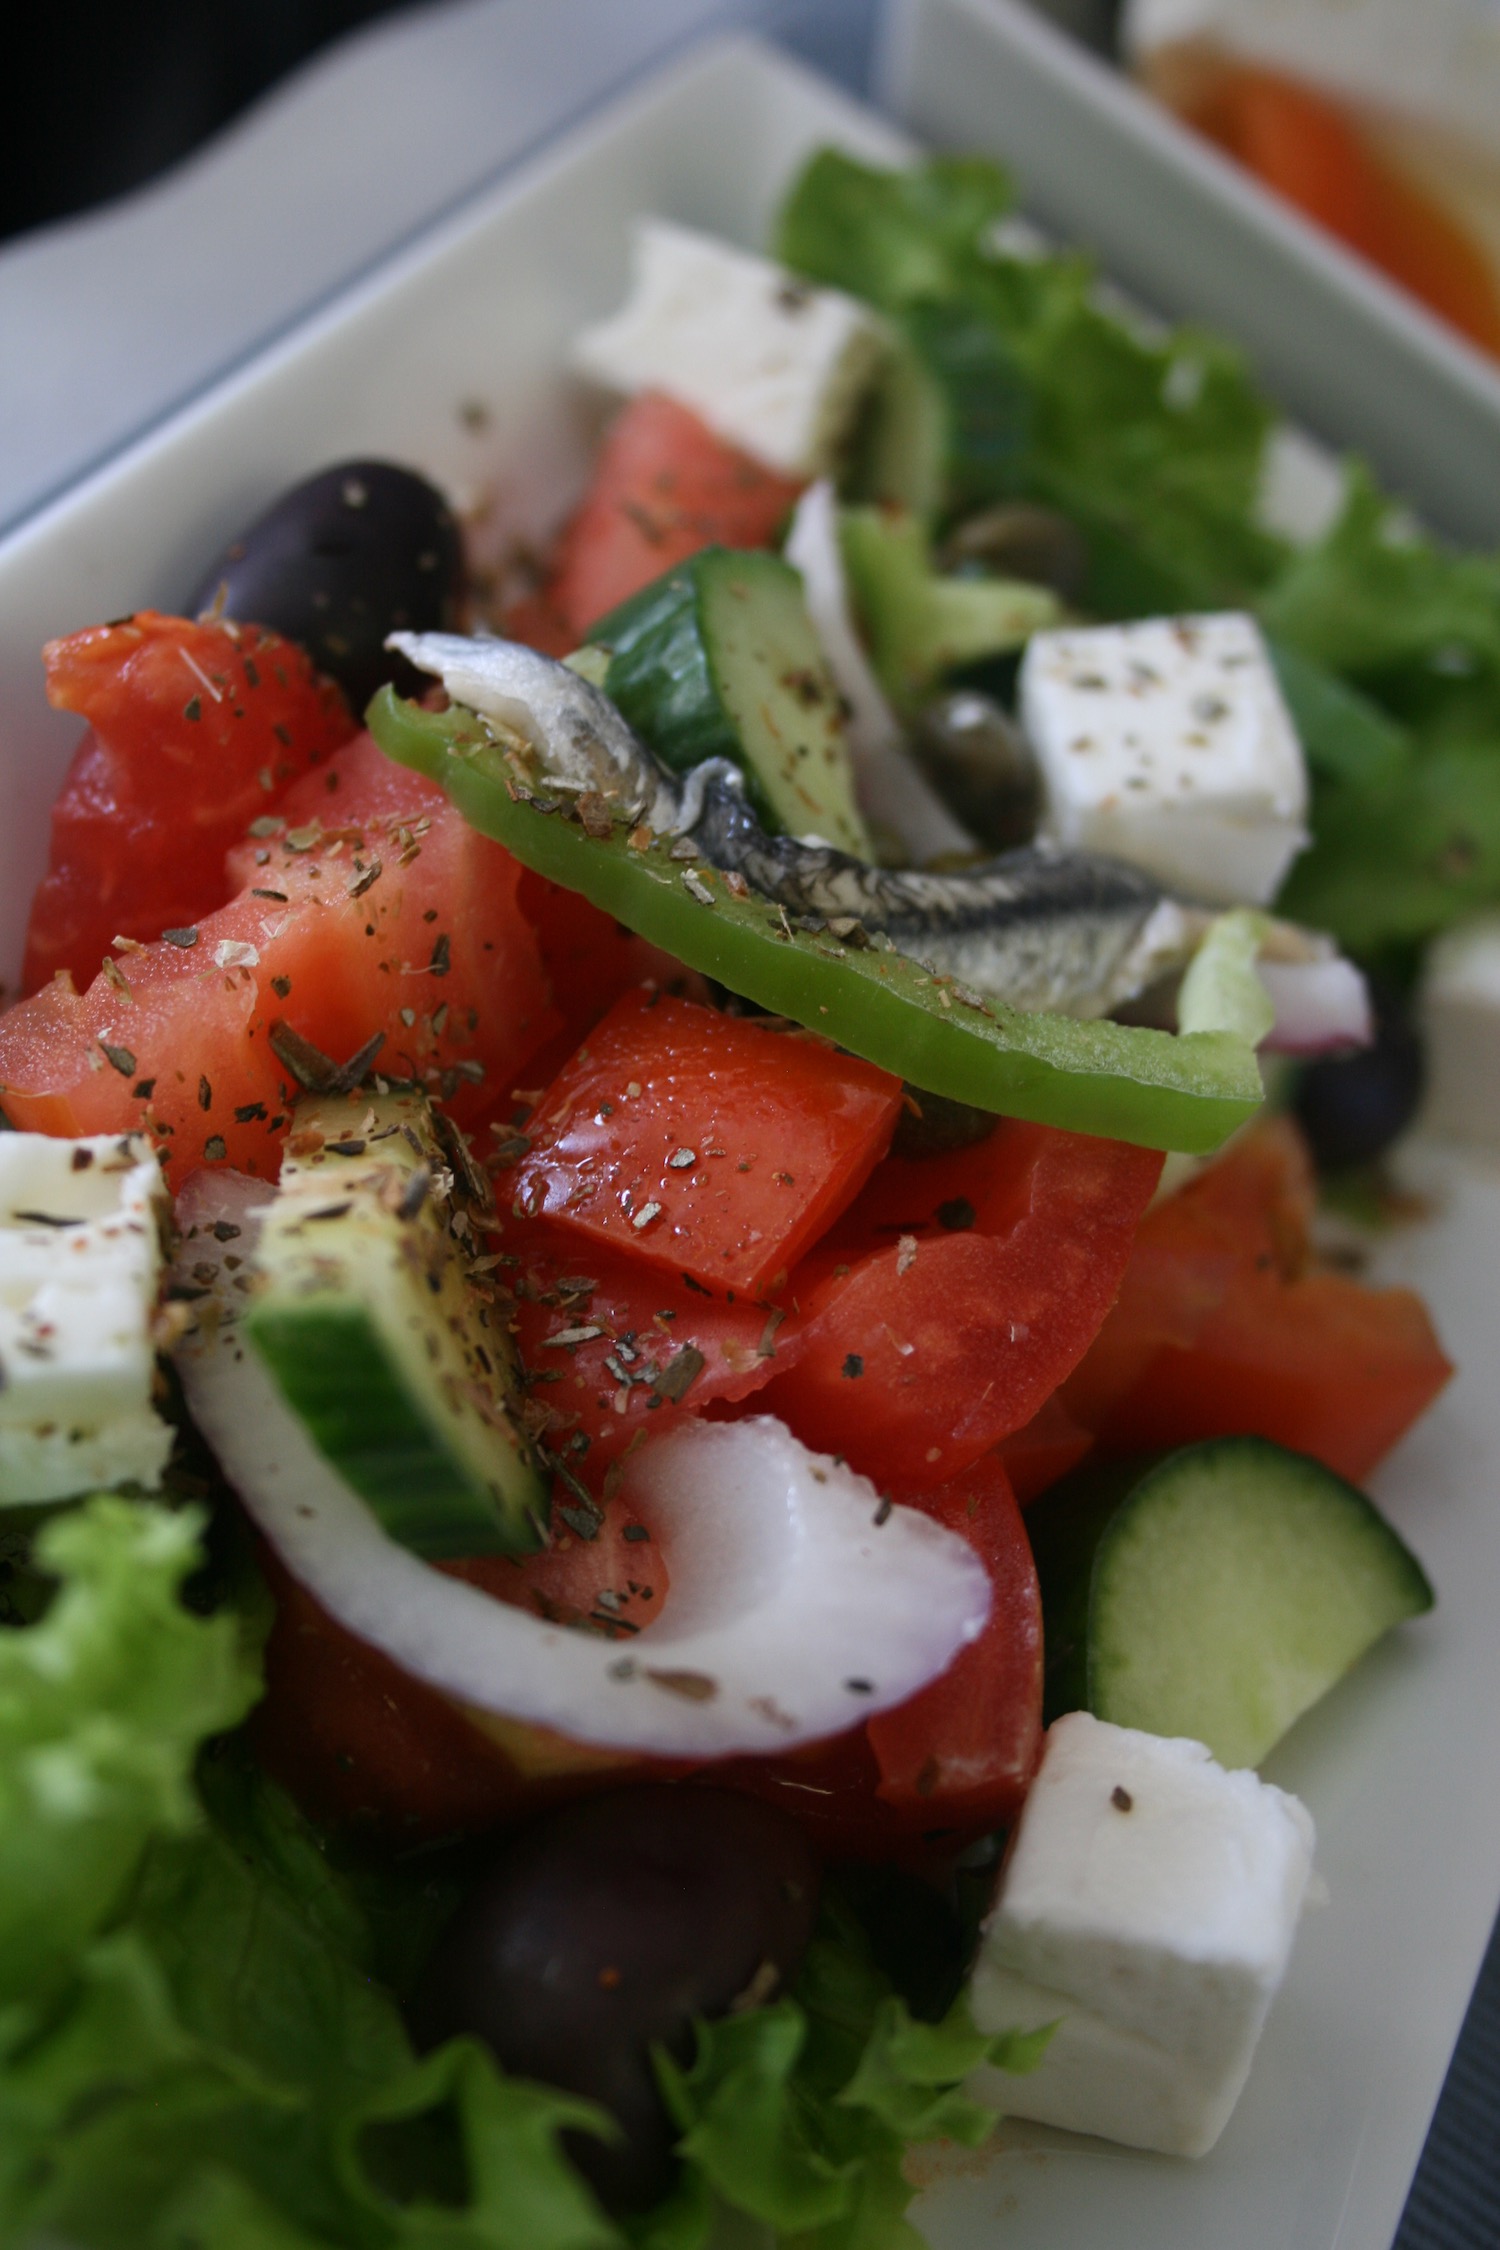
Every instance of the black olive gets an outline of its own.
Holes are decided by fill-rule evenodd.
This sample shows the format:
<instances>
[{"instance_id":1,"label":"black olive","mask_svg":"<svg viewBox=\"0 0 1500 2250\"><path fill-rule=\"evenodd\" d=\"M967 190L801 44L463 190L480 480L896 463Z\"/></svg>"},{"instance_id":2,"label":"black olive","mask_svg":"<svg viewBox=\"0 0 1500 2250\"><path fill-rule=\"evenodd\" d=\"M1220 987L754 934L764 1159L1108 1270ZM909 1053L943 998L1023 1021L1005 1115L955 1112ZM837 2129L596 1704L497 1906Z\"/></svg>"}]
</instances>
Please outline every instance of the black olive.
<instances>
[{"instance_id":1,"label":"black olive","mask_svg":"<svg viewBox=\"0 0 1500 2250\"><path fill-rule=\"evenodd\" d=\"M266 625L305 647L318 667L339 682L358 716L378 687L390 679L413 695L430 684L382 646L392 629L445 630L456 625L465 588L461 533L448 504L434 486L414 471L378 460L354 460L335 465L285 493L223 552L197 588L189 613L215 608L242 622Z\"/></svg>"},{"instance_id":2,"label":"black olive","mask_svg":"<svg viewBox=\"0 0 1500 2250\"><path fill-rule=\"evenodd\" d=\"M912 749L925 772L951 808L982 844L1000 852L1032 840L1040 808L1039 780L1031 751L1015 722L992 697L967 686L939 696L918 713L912 732Z\"/></svg>"},{"instance_id":3,"label":"black olive","mask_svg":"<svg viewBox=\"0 0 1500 2250\"><path fill-rule=\"evenodd\" d=\"M1424 1060L1421 1041L1403 992L1385 978L1368 977L1375 1033L1372 1045L1353 1054L1311 1062L1301 1072L1295 1099L1295 1110L1320 1168L1331 1170L1367 1163L1382 1155L1415 1116L1424 1088Z\"/></svg>"},{"instance_id":4,"label":"black olive","mask_svg":"<svg viewBox=\"0 0 1500 2250\"><path fill-rule=\"evenodd\" d=\"M586 2096L614 2114L626 2137L617 2145L583 2134L569 2136L569 2153L604 2201L615 2209L642 2209L671 2184L673 2134L649 2061L653 2042L689 2060L694 2017L711 2018L768 1999L795 1972L811 1932L818 1890L817 1868L800 1829L776 1809L728 1792L690 1785L650 1785L610 1793L549 1813L510 1839L459 1909L434 1951L408 2012L413 2038L423 2050L464 2032L485 2040L504 2069Z\"/></svg>"},{"instance_id":5,"label":"black olive","mask_svg":"<svg viewBox=\"0 0 1500 2250\"><path fill-rule=\"evenodd\" d=\"M1089 574L1089 548L1074 522L1056 511L1028 501L1004 502L961 520L949 533L938 555L939 569L952 573L980 567L989 574L1049 586L1070 603L1080 600Z\"/></svg>"}]
</instances>

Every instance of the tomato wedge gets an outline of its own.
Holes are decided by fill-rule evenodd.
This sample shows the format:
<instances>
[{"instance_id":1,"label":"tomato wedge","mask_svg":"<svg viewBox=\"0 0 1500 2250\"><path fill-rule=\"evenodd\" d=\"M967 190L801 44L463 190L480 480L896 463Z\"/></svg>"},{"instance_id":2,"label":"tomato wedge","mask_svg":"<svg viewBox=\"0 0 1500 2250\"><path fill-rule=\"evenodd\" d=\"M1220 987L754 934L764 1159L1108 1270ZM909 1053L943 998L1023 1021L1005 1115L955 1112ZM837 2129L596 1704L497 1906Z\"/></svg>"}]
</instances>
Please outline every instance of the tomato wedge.
<instances>
[{"instance_id":1,"label":"tomato wedge","mask_svg":"<svg viewBox=\"0 0 1500 2250\"><path fill-rule=\"evenodd\" d=\"M977 1835L1014 1820L1041 1755L1043 1646L1040 1593L1029 1541L1002 1462L993 1452L937 1490L895 1494L968 1540L986 1564L993 1587L993 1606L983 1633L940 1677L905 1704L868 1722L867 1735L879 1769L878 1796L929 1832L939 1826Z\"/></svg>"},{"instance_id":2,"label":"tomato wedge","mask_svg":"<svg viewBox=\"0 0 1500 2250\"><path fill-rule=\"evenodd\" d=\"M546 1219L581 1242L615 1250L719 1294L771 1290L857 1191L890 1141L902 1098L898 1079L811 1036L720 1013L653 988L625 994L544 1094L528 1130L531 1146L512 1176L511 1193L517 1216Z\"/></svg>"},{"instance_id":3,"label":"tomato wedge","mask_svg":"<svg viewBox=\"0 0 1500 2250\"><path fill-rule=\"evenodd\" d=\"M901 1497L971 1541L987 1566L993 1585L993 1608L982 1635L942 1676L897 1709L829 1742L779 1758L736 1761L713 1770L712 1778L777 1803L807 1829L828 1857L898 1861L919 1870L943 1865L957 1847L1014 1820L1035 1769L1041 1743L1042 1645L1040 1596L1029 1541L1001 1462L991 1454L940 1488L902 1491Z\"/></svg>"},{"instance_id":4,"label":"tomato wedge","mask_svg":"<svg viewBox=\"0 0 1500 2250\"><path fill-rule=\"evenodd\" d=\"M509 1223L502 1237L506 1253L520 1261L507 1274L517 1297L514 1334L529 1386L528 1413L534 1435L592 1492L600 1491L602 1470L645 1438L659 1435L685 1414L702 1413L708 1405L751 1400L787 1360L778 1350L780 1314L748 1296L714 1297L684 1279L596 1245L582 1246L564 1231L540 1222L519 1228Z\"/></svg>"},{"instance_id":5,"label":"tomato wedge","mask_svg":"<svg viewBox=\"0 0 1500 2250\"><path fill-rule=\"evenodd\" d=\"M66 1135L142 1129L156 1136L179 1178L195 1164L224 1162L274 1179L297 1076L288 1059L287 1030L340 1065L378 1036L383 1067L434 1087L461 1122L490 1109L556 1022L535 936L518 905L519 866L502 847L476 834L430 783L390 764L366 735L288 797L272 833L231 855L246 886L238 898L168 940L128 952L80 994L56 981L0 1018L0 1100L15 1127Z\"/></svg>"},{"instance_id":6,"label":"tomato wedge","mask_svg":"<svg viewBox=\"0 0 1500 2250\"><path fill-rule=\"evenodd\" d=\"M1160 1175L1161 1155L1115 1142L1007 1120L979 1147L924 1162L887 1162L829 1240L788 1283L799 1312L787 1326L800 1356L768 1389L763 1401L814 1448L840 1453L884 1488L894 1481L917 1488L942 1485L1031 1419L1084 1354L1114 1301L1138 1225Z\"/></svg>"},{"instance_id":7,"label":"tomato wedge","mask_svg":"<svg viewBox=\"0 0 1500 2250\"><path fill-rule=\"evenodd\" d=\"M33 899L23 974L24 989L35 990L64 969L82 986L94 978L116 935L154 941L166 928L190 925L225 901L224 855L256 816L275 809L291 783L346 742L356 729L340 693L295 645L257 626L144 613L115 624L96 626L46 645L48 698L56 708L80 714L89 724L52 811L50 865Z\"/></svg>"},{"instance_id":8,"label":"tomato wedge","mask_svg":"<svg viewBox=\"0 0 1500 2250\"><path fill-rule=\"evenodd\" d=\"M709 544L750 548L771 544L801 487L769 470L713 433L685 407L659 393L646 392L625 404L606 434L588 494L562 535L553 569L539 597L516 606L506 619L509 633L559 656L579 645L594 622L677 563Z\"/></svg>"},{"instance_id":9,"label":"tomato wedge","mask_svg":"<svg viewBox=\"0 0 1500 2250\"><path fill-rule=\"evenodd\" d=\"M1408 1289L1371 1289L1348 1275L1316 1266L1309 1234L1316 1189L1305 1146L1291 1121L1280 1118L1255 1126L1197 1178L1151 1211L1142 1224L1117 1303L1085 1360L1063 1388L1062 1405L1112 1452L1146 1450L1218 1435L1259 1434L1314 1456L1351 1481L1361 1482L1443 1387L1452 1371L1421 1300Z\"/></svg>"}]
</instances>

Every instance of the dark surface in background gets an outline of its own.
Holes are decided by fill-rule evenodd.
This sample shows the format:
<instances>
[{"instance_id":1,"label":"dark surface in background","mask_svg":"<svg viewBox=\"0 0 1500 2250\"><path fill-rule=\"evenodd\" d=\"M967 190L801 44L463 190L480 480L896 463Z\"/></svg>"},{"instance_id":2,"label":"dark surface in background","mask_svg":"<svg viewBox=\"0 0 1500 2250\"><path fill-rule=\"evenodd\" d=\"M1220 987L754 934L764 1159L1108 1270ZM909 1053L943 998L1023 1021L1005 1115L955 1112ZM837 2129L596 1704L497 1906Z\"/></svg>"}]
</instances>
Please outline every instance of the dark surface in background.
<instances>
[{"instance_id":1,"label":"dark surface in background","mask_svg":"<svg viewBox=\"0 0 1500 2250\"><path fill-rule=\"evenodd\" d=\"M63 6L27 12L27 75L13 78L0 150L0 239L78 212L143 184L186 155L306 59L340 36L404 6L432 4L432 0L145 0L141 3L64 0ZM788 19L788 42L832 75L851 80L850 60L868 56L868 5L775 6L744 13ZM1043 10L1096 48L1109 47L1121 0L1036 0ZM649 8L649 0L619 0L620 7Z\"/></svg>"},{"instance_id":2,"label":"dark surface in background","mask_svg":"<svg viewBox=\"0 0 1500 2250\"><path fill-rule=\"evenodd\" d=\"M285 75L337 37L415 0L174 0L150 0L143 7L74 5L27 15L31 63L24 80L15 76L0 151L0 238L70 214L140 185L184 156ZM1476 1990L1393 2250L1495 2250L1500 2243L1500 1935L1497 1931ZM769 0L743 10L830 76L868 90L871 0ZM1118 0L1039 0L1044 9L1092 44L1108 48ZM620 6L646 7L650 0L620 0Z\"/></svg>"},{"instance_id":3,"label":"dark surface in background","mask_svg":"<svg viewBox=\"0 0 1500 2250\"><path fill-rule=\"evenodd\" d=\"M66 4L27 10L25 76L13 66L0 149L0 238L63 217L140 185L185 155L323 45L410 0L144 0L140 5Z\"/></svg>"}]
</instances>

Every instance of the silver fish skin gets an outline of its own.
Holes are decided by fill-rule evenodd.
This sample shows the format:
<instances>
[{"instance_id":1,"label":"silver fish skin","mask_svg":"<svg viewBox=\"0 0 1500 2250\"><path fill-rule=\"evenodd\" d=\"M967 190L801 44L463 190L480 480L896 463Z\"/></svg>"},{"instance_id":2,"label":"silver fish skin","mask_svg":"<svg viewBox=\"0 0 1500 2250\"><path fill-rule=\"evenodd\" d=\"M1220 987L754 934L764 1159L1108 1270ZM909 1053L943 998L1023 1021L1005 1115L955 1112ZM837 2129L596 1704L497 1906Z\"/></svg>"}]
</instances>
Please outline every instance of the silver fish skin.
<instances>
[{"instance_id":1,"label":"silver fish skin","mask_svg":"<svg viewBox=\"0 0 1500 2250\"><path fill-rule=\"evenodd\" d=\"M862 862L832 847L765 833L745 801L740 776L711 779L691 838L711 865L736 872L798 922L828 924L840 935L848 924L966 986L1019 1008L1098 1017L1190 959L1212 918L1206 911L1169 897L1152 877L1123 862L1039 844L1018 848L983 863L950 872L887 869Z\"/></svg>"},{"instance_id":2,"label":"silver fish skin","mask_svg":"<svg viewBox=\"0 0 1500 2250\"><path fill-rule=\"evenodd\" d=\"M1099 1017L1190 959L1211 918L1206 911L1168 896L1149 875L1120 861L1038 845L1022 847L981 865L945 873L877 868L826 845L766 834L745 800L743 776L727 759L710 759L680 777L662 764L602 692L566 666L525 646L500 639L397 632L386 643L442 682L450 696L525 739L555 786L599 792L629 820L690 842L709 865L737 874L799 922L831 926L836 934L882 942L969 988L1018 1008Z\"/></svg>"},{"instance_id":3,"label":"silver fish skin","mask_svg":"<svg viewBox=\"0 0 1500 2250\"><path fill-rule=\"evenodd\" d=\"M395 631L384 645L405 654L413 665L439 679L452 699L495 721L533 746L549 779L567 789L598 792L632 822L644 822L658 833L679 834L698 817L706 783L726 761L712 760L684 778L669 772L634 732L608 697L570 668L524 645L495 637Z\"/></svg>"}]
</instances>

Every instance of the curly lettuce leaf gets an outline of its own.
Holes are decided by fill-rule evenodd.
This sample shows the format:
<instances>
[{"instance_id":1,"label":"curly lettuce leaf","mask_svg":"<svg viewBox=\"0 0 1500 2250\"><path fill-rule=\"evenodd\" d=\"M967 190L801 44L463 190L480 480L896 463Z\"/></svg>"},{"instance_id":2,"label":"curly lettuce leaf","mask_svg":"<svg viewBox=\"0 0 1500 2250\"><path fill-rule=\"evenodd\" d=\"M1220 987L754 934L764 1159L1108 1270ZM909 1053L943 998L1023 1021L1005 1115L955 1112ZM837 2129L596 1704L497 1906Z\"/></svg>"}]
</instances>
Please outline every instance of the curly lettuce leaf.
<instances>
[{"instance_id":1,"label":"curly lettuce leaf","mask_svg":"<svg viewBox=\"0 0 1500 2250\"><path fill-rule=\"evenodd\" d=\"M981 2061L1018 2072L1038 2063L1051 2030L991 2038L976 2032L962 1999L938 2022L917 2022L874 1962L853 1914L837 1898L826 1902L819 1929L793 1991L773 2006L700 2026L697 2054L685 2070L660 2053L656 2062L669 2106L682 2134L683 2179L672 2198L632 2231L639 2250L705 2250L727 2211L768 2229L767 2239L805 2250L922 2250L922 2240L904 2216L915 2192L902 2174L902 2151L913 2142L943 2139L978 2147L996 2124L995 2112L966 2096L961 2082Z\"/></svg>"},{"instance_id":2,"label":"curly lettuce leaf","mask_svg":"<svg viewBox=\"0 0 1500 2250\"><path fill-rule=\"evenodd\" d=\"M1348 474L1342 512L1321 539L1292 558L1264 598L1262 613L1269 629L1311 658L1356 681L1364 681L1429 716L1450 699L1474 705L1474 682L1494 696L1500 688L1500 558L1451 552L1417 533L1364 470L1354 467ZM1490 702L1491 718L1500 717L1500 707Z\"/></svg>"},{"instance_id":3,"label":"curly lettuce leaf","mask_svg":"<svg viewBox=\"0 0 1500 2250\"><path fill-rule=\"evenodd\" d=\"M1314 787L1314 847L1294 865L1278 901L1278 911L1335 935L1348 951L1367 956L1391 949L1416 946L1465 916L1482 910L1500 898L1500 746L1438 749L1419 760L1392 786L1373 789Z\"/></svg>"},{"instance_id":4,"label":"curly lettuce leaf","mask_svg":"<svg viewBox=\"0 0 1500 2250\"><path fill-rule=\"evenodd\" d=\"M608 2129L598 2112L568 2096L505 2079L478 2048L459 2042L420 2062L413 2056L392 1994L369 1973L376 1940L355 1888L326 1862L317 1840L246 1760L233 1751L210 1785L215 1817L190 1834L156 1841L147 1852L121 1925L83 1951L67 2001L0 2071L0 2218L22 2235L50 2235L95 2250L149 2250L191 2239L249 2250L318 2243L325 2250L391 2250L448 2243L456 2250L607 2250L619 2240L557 2145L563 2129ZM410 1879L413 1911L422 1919L424 1882Z\"/></svg>"},{"instance_id":5,"label":"curly lettuce leaf","mask_svg":"<svg viewBox=\"0 0 1500 2250\"><path fill-rule=\"evenodd\" d=\"M1014 192L1007 172L984 158L942 157L895 171L868 166L834 149L823 149L810 160L781 207L773 248L780 261L810 278L844 290L894 315L922 301L959 301L984 267L987 240L1013 207Z\"/></svg>"},{"instance_id":6,"label":"curly lettuce leaf","mask_svg":"<svg viewBox=\"0 0 1500 2250\"><path fill-rule=\"evenodd\" d=\"M1500 899L1500 558L1453 553L1422 536L1358 466L1350 468L1343 511L1321 540L1296 551L1265 533L1258 515L1265 441L1275 417L1231 347L1188 328L1161 334L1109 302L1087 258L1008 251L1002 229L1009 187L993 168L946 159L891 174L826 150L808 165L784 205L777 247L789 264L876 302L903 331L938 316L984 332L1007 371L1006 450L990 467L1004 489L1058 506L1084 531L1091 563L1082 606L1102 619L1234 606L1254 606L1270 635L1283 687L1306 746L1313 787L1313 846L1296 864L1279 904L1356 951L1395 960L1458 918ZM948 505L975 504L953 483Z\"/></svg>"},{"instance_id":7,"label":"curly lettuce leaf","mask_svg":"<svg viewBox=\"0 0 1500 2250\"><path fill-rule=\"evenodd\" d=\"M622 2250L628 2236L606 2218L562 2151L564 2133L614 2130L602 2113L566 2094L506 2078L471 2040L414 2057L397 2003L463 1887L458 1862L437 1856L370 1867L335 1865L323 1840L231 1737L200 1747L246 1708L258 1684L237 1613L194 1617L177 1591L199 1559L195 1519L149 1504L108 1498L50 1525L39 1551L61 1585L37 1621L0 1631L0 1723L31 1834L6 1825L11 1988L0 2011L0 2239L100 2250ZM992 2122L960 2085L980 2059L1021 2067L1038 2043L982 2039L959 2009L935 2023L915 2022L874 1960L848 1904L832 1899L795 1991L775 2005L706 2026L690 2069L661 2068L685 2141L678 2190L627 2235L651 2250L703 2250L725 2224L809 2250L916 2250L900 2158L909 2141L937 2136L976 2143Z\"/></svg>"},{"instance_id":8,"label":"curly lettuce leaf","mask_svg":"<svg viewBox=\"0 0 1500 2250\"><path fill-rule=\"evenodd\" d=\"M980 160L943 158L888 172L825 149L808 164L783 205L776 241L777 254L793 268L873 302L905 328L936 311L981 323L1017 370L1028 399L1009 421L1027 440L1004 470L1013 490L1052 502L1077 518L1089 537L1093 565L1086 605L1103 616L1141 615L1170 608L1221 606L1246 597L1279 569L1286 553L1256 522L1262 452L1273 416L1231 346L1190 328L1159 336L1102 305L1094 267L1079 256L1016 254L996 231L1012 200L1006 175Z\"/></svg>"},{"instance_id":9,"label":"curly lettuce leaf","mask_svg":"<svg viewBox=\"0 0 1500 2250\"><path fill-rule=\"evenodd\" d=\"M152 1836L187 1831L197 1820L189 1776L199 1743L242 1718L258 1689L233 1617L194 1618L181 1604L178 1590L198 1559L199 1517L105 1496L46 1524L36 1538L36 1561L62 1583L40 1620L0 1634L0 2003L42 1994L110 1915Z\"/></svg>"},{"instance_id":10,"label":"curly lettuce leaf","mask_svg":"<svg viewBox=\"0 0 1500 2250\"><path fill-rule=\"evenodd\" d=\"M444 1873L391 1868L353 1878L332 1867L317 1836L231 1739L201 1759L201 1745L241 1717L259 1689L241 1615L193 1616L178 1591L201 1560L196 1516L110 1497L53 1520L37 1538L37 1562L60 1582L39 1618L0 1630L0 1954L0 2240L64 2240L82 2250L381 2250L452 2243L457 2250L604 2250L618 2240L557 2144L564 2128L608 2130L605 2120L565 2095L508 2082L477 2049L456 2047L419 2064L386 1983L408 1977L457 1893Z\"/></svg>"}]
</instances>

